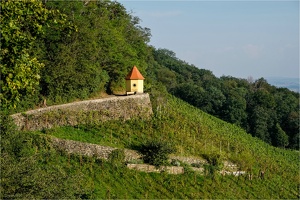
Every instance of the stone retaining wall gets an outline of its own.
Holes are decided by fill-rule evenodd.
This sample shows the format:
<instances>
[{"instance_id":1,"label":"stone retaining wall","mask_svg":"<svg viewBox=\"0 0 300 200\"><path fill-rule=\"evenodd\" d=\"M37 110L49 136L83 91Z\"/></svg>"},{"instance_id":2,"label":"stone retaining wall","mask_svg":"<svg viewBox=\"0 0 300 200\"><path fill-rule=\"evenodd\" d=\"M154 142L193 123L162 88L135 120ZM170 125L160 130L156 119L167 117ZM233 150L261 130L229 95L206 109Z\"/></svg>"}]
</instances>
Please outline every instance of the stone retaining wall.
<instances>
[{"instance_id":1,"label":"stone retaining wall","mask_svg":"<svg viewBox=\"0 0 300 200\"><path fill-rule=\"evenodd\" d=\"M53 146L57 149L62 150L68 153L69 154L77 154L90 157L96 157L102 159L108 159L109 156L112 151L116 149L116 148L106 146L102 146L94 144L79 142L77 141L67 140L56 138L52 138L52 142Z\"/></svg>"},{"instance_id":2,"label":"stone retaining wall","mask_svg":"<svg viewBox=\"0 0 300 200\"><path fill-rule=\"evenodd\" d=\"M53 146L57 149L64 151L70 154L77 154L90 157L95 157L101 159L108 159L111 152L117 149L112 147L107 146L103 146L94 144L75 141L56 138L52 137L54 138L51 138ZM126 149L124 150L125 156L125 161L128 161L140 159L143 156L137 152L133 150Z\"/></svg>"},{"instance_id":3,"label":"stone retaining wall","mask_svg":"<svg viewBox=\"0 0 300 200\"><path fill-rule=\"evenodd\" d=\"M112 147L106 146L102 146L94 144L79 142L77 141L67 140L56 138L52 137L54 138L51 138L53 146L57 149L62 150L70 154L77 154L90 157L95 157L101 159L108 159L111 152L117 149ZM183 167L171 166L162 166L158 168L152 165L146 164L127 164L128 169L133 169L146 172L148 173L151 172L158 172L156 173L166 172L172 174L181 174L185 173ZM125 161L130 161L137 160L142 158L142 155L137 152L133 150L128 149L124 149L125 157Z\"/></svg>"},{"instance_id":4,"label":"stone retaining wall","mask_svg":"<svg viewBox=\"0 0 300 200\"><path fill-rule=\"evenodd\" d=\"M92 100L83 101L60 105L52 106L44 108L28 111L24 113L18 113L11 116L20 130L39 130L46 129L58 126L74 126L79 124L98 123L109 120L126 120L134 118L139 118L148 119L152 114L152 109L149 94L136 94L138 95L124 96L118 96L107 98Z\"/></svg>"},{"instance_id":5,"label":"stone retaining wall","mask_svg":"<svg viewBox=\"0 0 300 200\"><path fill-rule=\"evenodd\" d=\"M108 159L110 154L117 149L112 147L93 144L76 141L62 139L51 137L52 144L54 148L64 151L70 154L76 154L91 157L95 157L99 159ZM152 165L146 164L127 164L127 168L147 172L158 172L156 173L166 172L170 174L184 174L184 168L180 166L162 166L158 168ZM225 169L221 170L219 174L226 175L231 175L238 176L243 175L247 172L236 170L237 165L234 164L228 161L224 161ZM170 160L171 159L179 160L190 165L195 164L207 164L207 160L197 158L189 157L174 156L170 156ZM142 159L142 155L136 151L128 149L124 149L125 159L126 162L141 160ZM192 170L201 174L205 173L203 167L191 167Z\"/></svg>"},{"instance_id":6,"label":"stone retaining wall","mask_svg":"<svg viewBox=\"0 0 300 200\"><path fill-rule=\"evenodd\" d=\"M132 169L149 173L150 172L158 172L156 173L166 172L170 174L182 174L184 173L184 169L183 167L171 166L162 166L158 168L155 166L147 164L127 164L127 167L130 169Z\"/></svg>"},{"instance_id":7,"label":"stone retaining wall","mask_svg":"<svg viewBox=\"0 0 300 200\"><path fill-rule=\"evenodd\" d=\"M195 158L191 157L173 156L170 156L170 159L177 160L178 160L185 163L192 165L193 164L199 164L201 165L209 163L204 159Z\"/></svg>"}]
</instances>

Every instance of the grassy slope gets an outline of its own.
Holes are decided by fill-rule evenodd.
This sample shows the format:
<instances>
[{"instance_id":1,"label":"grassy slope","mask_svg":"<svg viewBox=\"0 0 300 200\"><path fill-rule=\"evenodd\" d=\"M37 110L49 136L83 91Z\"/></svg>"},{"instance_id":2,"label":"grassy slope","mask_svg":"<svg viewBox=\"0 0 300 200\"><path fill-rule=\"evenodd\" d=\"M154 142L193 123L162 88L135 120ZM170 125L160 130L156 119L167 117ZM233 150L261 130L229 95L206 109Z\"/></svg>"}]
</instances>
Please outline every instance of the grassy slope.
<instances>
[{"instance_id":1,"label":"grassy slope","mask_svg":"<svg viewBox=\"0 0 300 200\"><path fill-rule=\"evenodd\" d=\"M85 173L90 192L89 197L96 198L212 198L280 198L296 199L298 194L299 178L298 152L294 151L279 149L268 145L246 133L241 129L209 115L176 98L168 96L158 98L152 97L154 116L151 121L133 120L125 122L117 121L112 121L101 124L75 127L66 127L45 131L44 134L50 134L57 137L110 146L132 148L151 138L161 138L173 144L177 151L176 155L196 156L200 157L204 154L220 154L224 159L233 161L239 164L242 170L251 171L254 175L253 180L249 180L245 177L218 177L214 179L190 173L182 175L148 174L129 170L121 167L115 169L107 163L98 164L94 161L87 159L79 170ZM78 163L75 158L74 164L68 165L70 169L78 170ZM265 180L258 178L260 170L265 171ZM66 157L61 157L62 166L66 161Z\"/></svg>"}]
</instances>

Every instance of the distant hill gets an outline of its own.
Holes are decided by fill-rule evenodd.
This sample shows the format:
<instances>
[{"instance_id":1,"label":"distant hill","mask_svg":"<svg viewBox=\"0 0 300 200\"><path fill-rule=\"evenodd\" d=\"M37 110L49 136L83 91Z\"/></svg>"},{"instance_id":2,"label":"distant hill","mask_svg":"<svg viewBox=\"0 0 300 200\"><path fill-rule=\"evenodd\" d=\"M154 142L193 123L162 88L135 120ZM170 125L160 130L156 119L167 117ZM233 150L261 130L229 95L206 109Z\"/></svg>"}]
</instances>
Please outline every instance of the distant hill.
<instances>
[{"instance_id":1,"label":"distant hill","mask_svg":"<svg viewBox=\"0 0 300 200\"><path fill-rule=\"evenodd\" d=\"M267 77L266 80L272 85L273 85L277 87L282 87L290 89L292 91L298 92L300 91L299 88L300 79L299 78L295 78L279 77Z\"/></svg>"}]
</instances>

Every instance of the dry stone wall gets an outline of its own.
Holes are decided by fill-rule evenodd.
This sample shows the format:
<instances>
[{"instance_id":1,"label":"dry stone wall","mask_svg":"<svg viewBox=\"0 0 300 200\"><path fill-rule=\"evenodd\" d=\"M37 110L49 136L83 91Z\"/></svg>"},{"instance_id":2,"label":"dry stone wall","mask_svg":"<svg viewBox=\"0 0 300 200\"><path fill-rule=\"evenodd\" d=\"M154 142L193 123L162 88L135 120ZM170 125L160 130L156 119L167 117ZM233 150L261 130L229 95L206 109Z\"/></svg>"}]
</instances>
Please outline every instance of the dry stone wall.
<instances>
[{"instance_id":1,"label":"dry stone wall","mask_svg":"<svg viewBox=\"0 0 300 200\"><path fill-rule=\"evenodd\" d=\"M56 138L52 138L52 142L53 146L57 149L62 150L68 153L69 154L77 154L90 157L95 157L101 159L108 159L109 156L112 151L116 149L116 148L106 146L102 146L94 144L79 142L77 141L67 140Z\"/></svg>"},{"instance_id":2,"label":"dry stone wall","mask_svg":"<svg viewBox=\"0 0 300 200\"><path fill-rule=\"evenodd\" d=\"M182 174L184 173L184 169L183 167L171 166L165 166L157 167L153 165L145 164L127 164L127 167L130 169L132 169L149 173L150 172L155 172L159 173L164 172L171 174Z\"/></svg>"},{"instance_id":3,"label":"dry stone wall","mask_svg":"<svg viewBox=\"0 0 300 200\"><path fill-rule=\"evenodd\" d=\"M58 126L64 126L68 125L73 126L80 124L99 123L109 120L126 120L134 118L139 118L148 119L152 114L152 109L149 94L136 94L138 95L124 96L115 96L113 97L100 99L83 101L72 103L48 107L29 111L12 115L15 123L20 130L39 130L51 128Z\"/></svg>"},{"instance_id":4,"label":"dry stone wall","mask_svg":"<svg viewBox=\"0 0 300 200\"><path fill-rule=\"evenodd\" d=\"M52 139L51 137L52 143L54 148L67 152L69 154L76 154L84 156L93 157L95 157L99 159L108 159L110 154L115 150L118 149L112 147L106 146L102 146L94 144L80 142L76 141L61 139L53 137ZM146 172L166 172L172 174L180 174L184 173L184 171L183 167L169 166L162 166L158 168L152 165L146 164L127 164L128 169L133 169ZM136 151L128 149L124 149L125 159L125 161L129 162L135 160L141 159L142 157L143 156Z\"/></svg>"},{"instance_id":5,"label":"dry stone wall","mask_svg":"<svg viewBox=\"0 0 300 200\"><path fill-rule=\"evenodd\" d=\"M84 156L93 157L95 157L99 159L108 159L110 154L113 153L111 152L117 149L117 148L107 146L103 146L94 144L81 142L77 141L61 139L53 137L51 139L53 147L60 150L67 152L69 154L76 154ZM128 149L124 149L125 157L125 161L130 161L139 159L143 156L137 152L133 150Z\"/></svg>"},{"instance_id":6,"label":"dry stone wall","mask_svg":"<svg viewBox=\"0 0 300 200\"><path fill-rule=\"evenodd\" d=\"M76 141L62 139L51 137L52 144L54 148L67 152L69 154L74 154L91 157L95 157L99 159L108 159L110 154L118 148L104 146ZM146 164L140 164L130 163L130 161L136 161L142 159L142 154L138 153L137 151L128 149L124 149L125 159L124 161L129 162L127 165L128 168L149 173L150 172L158 172L156 173L166 172L170 174L184 174L184 168L180 166L166 166L156 167L152 165ZM237 165L227 161L224 161L224 169L220 171L220 174L225 175L231 175L238 176L243 175L247 172L237 170ZM207 161L202 159L190 157L172 156L171 155L171 159L179 160L185 163L190 164L207 164ZM204 167L191 167L192 170L201 174L204 174Z\"/></svg>"},{"instance_id":7,"label":"dry stone wall","mask_svg":"<svg viewBox=\"0 0 300 200\"><path fill-rule=\"evenodd\" d=\"M208 164L208 162L204 159L195 158L191 157L175 156L171 156L170 159L174 160L178 160L182 162L186 163L190 165L194 164L205 165L203 164Z\"/></svg>"}]
</instances>

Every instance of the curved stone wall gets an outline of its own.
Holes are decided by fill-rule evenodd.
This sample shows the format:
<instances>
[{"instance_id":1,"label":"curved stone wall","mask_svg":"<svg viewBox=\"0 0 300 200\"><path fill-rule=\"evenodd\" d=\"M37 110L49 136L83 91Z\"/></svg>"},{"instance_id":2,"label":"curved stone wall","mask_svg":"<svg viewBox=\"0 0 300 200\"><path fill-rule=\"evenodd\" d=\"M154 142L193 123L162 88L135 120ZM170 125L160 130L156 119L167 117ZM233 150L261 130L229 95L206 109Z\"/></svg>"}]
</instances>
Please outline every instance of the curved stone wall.
<instances>
[{"instance_id":1,"label":"curved stone wall","mask_svg":"<svg viewBox=\"0 0 300 200\"><path fill-rule=\"evenodd\" d=\"M74 126L79 124L98 123L109 120L126 120L134 118L139 118L148 119L152 114L152 109L149 94L136 94L138 95L124 96L115 96L113 97L100 99L83 101L66 104L47 107L11 115L15 123L20 130L39 130L51 128L58 126L68 126L66 125Z\"/></svg>"}]
</instances>

